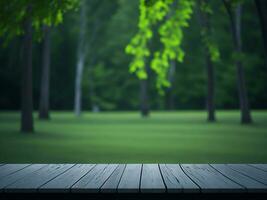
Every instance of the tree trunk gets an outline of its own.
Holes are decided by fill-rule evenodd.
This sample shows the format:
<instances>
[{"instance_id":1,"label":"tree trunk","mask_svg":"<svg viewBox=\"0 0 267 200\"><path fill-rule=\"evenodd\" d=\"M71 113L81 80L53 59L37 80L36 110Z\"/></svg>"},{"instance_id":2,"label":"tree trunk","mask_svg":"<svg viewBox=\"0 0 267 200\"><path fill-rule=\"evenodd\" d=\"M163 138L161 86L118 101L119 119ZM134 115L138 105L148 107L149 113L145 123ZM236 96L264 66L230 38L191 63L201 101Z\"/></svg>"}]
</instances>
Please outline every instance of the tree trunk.
<instances>
[{"instance_id":1,"label":"tree trunk","mask_svg":"<svg viewBox=\"0 0 267 200\"><path fill-rule=\"evenodd\" d=\"M257 9L260 23L264 45L265 61L267 66L267 1L265 0L255 0L255 2Z\"/></svg>"},{"instance_id":2,"label":"tree trunk","mask_svg":"<svg viewBox=\"0 0 267 200\"><path fill-rule=\"evenodd\" d=\"M82 79L84 64L84 57L82 56L81 55L78 59L77 67L76 69L76 73L75 90L75 103L74 108L76 116L80 116L81 112L82 102L81 103L82 95L82 89L81 87Z\"/></svg>"},{"instance_id":3,"label":"tree trunk","mask_svg":"<svg viewBox=\"0 0 267 200\"><path fill-rule=\"evenodd\" d=\"M46 26L44 26L44 37L42 47L42 68L41 81L40 94L39 113L39 118L42 119L49 119L49 89L50 61L50 28Z\"/></svg>"},{"instance_id":4,"label":"tree trunk","mask_svg":"<svg viewBox=\"0 0 267 200\"><path fill-rule=\"evenodd\" d=\"M32 88L32 31L31 18L28 18L26 22L25 23L25 34L23 40L21 56L22 70L21 94L21 131L27 133L32 132L34 131L33 122L33 109ZM31 11L31 8L27 10Z\"/></svg>"},{"instance_id":5,"label":"tree trunk","mask_svg":"<svg viewBox=\"0 0 267 200\"><path fill-rule=\"evenodd\" d=\"M245 82L245 78L243 64L241 60L239 58L236 63L237 69L238 85L238 89L240 101L241 113L242 111L241 118L241 122L244 123L251 123L252 121L249 107L247 91ZM242 52L242 47L241 28L241 19L242 9L241 4L238 4L235 11L236 18L235 37L236 43L235 41L236 47L236 51L241 54Z\"/></svg>"},{"instance_id":6,"label":"tree trunk","mask_svg":"<svg viewBox=\"0 0 267 200\"><path fill-rule=\"evenodd\" d=\"M77 61L76 69L75 88L74 110L76 116L80 116L81 112L82 104L82 87L81 89L82 83L83 72L85 60L85 39L87 18L86 15L86 0L83 0L81 8L80 21L80 32L78 48Z\"/></svg>"},{"instance_id":7,"label":"tree trunk","mask_svg":"<svg viewBox=\"0 0 267 200\"><path fill-rule=\"evenodd\" d=\"M237 78L237 85L238 89L239 101L241 113L241 123L246 124L251 123L252 121L249 105L248 96L245 82L245 78L243 64L241 59L237 58L236 62ZM242 8L241 4L238 4L235 9L235 18L231 10L231 5L225 1L224 2L225 6L230 18L231 28L233 38L235 49L235 50L239 56L243 53L242 50L241 25Z\"/></svg>"},{"instance_id":8,"label":"tree trunk","mask_svg":"<svg viewBox=\"0 0 267 200\"><path fill-rule=\"evenodd\" d=\"M214 70L213 61L212 61L210 52L205 43L205 59L206 63L207 81L207 95L206 104L208 113L207 120L207 121L212 122L216 121L215 112L214 92L215 88L214 85ZM199 9L197 10L198 12L198 18L201 26L205 31L207 35L210 35L211 34L211 30L210 25L209 16L200 9L201 3L202 2L198 1L198 5Z\"/></svg>"},{"instance_id":9,"label":"tree trunk","mask_svg":"<svg viewBox=\"0 0 267 200\"><path fill-rule=\"evenodd\" d=\"M207 119L209 122L213 122L216 121L215 115L215 111L214 94L214 70L213 63L211 59L210 53L206 50L206 58L207 76L207 105L208 115Z\"/></svg>"},{"instance_id":10,"label":"tree trunk","mask_svg":"<svg viewBox=\"0 0 267 200\"><path fill-rule=\"evenodd\" d=\"M148 86L147 79L145 80L140 80L140 103L141 115L142 117L146 117L149 116L149 112L148 95Z\"/></svg>"}]
</instances>

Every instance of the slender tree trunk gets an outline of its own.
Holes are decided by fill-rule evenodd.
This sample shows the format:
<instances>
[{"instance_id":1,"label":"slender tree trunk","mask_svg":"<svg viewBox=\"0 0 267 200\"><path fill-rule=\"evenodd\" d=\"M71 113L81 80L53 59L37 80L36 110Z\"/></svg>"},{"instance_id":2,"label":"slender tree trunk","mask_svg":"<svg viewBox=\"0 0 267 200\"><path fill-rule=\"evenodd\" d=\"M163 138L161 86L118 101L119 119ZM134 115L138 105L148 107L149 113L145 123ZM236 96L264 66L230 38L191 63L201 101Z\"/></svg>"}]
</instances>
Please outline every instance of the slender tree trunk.
<instances>
[{"instance_id":1,"label":"slender tree trunk","mask_svg":"<svg viewBox=\"0 0 267 200\"><path fill-rule=\"evenodd\" d=\"M215 112L214 94L214 70L213 63L211 59L210 53L206 50L206 58L207 76L207 105L208 115L207 120L210 122L212 122L216 121Z\"/></svg>"},{"instance_id":2,"label":"slender tree trunk","mask_svg":"<svg viewBox=\"0 0 267 200\"><path fill-rule=\"evenodd\" d=\"M96 95L94 83L93 73L92 75L93 70L91 70L91 73L90 71L88 76L89 82L89 94L91 102L91 109L93 113L96 113L100 111L99 107L96 101ZM93 64L95 62L91 62L93 63L90 65L91 68L93 68Z\"/></svg>"},{"instance_id":3,"label":"slender tree trunk","mask_svg":"<svg viewBox=\"0 0 267 200\"><path fill-rule=\"evenodd\" d=\"M148 80L146 79L144 80L140 80L140 103L141 115L142 117L146 117L149 116L149 111L148 94Z\"/></svg>"},{"instance_id":4,"label":"slender tree trunk","mask_svg":"<svg viewBox=\"0 0 267 200\"><path fill-rule=\"evenodd\" d=\"M255 3L257 8L260 24L262 33L263 43L264 41L265 58L266 66L267 64L267 1L265 0L255 0Z\"/></svg>"},{"instance_id":5,"label":"slender tree trunk","mask_svg":"<svg viewBox=\"0 0 267 200\"><path fill-rule=\"evenodd\" d=\"M42 47L42 68L41 81L40 94L39 113L39 118L42 119L49 119L49 87L50 67L50 28L46 26L44 26L44 37Z\"/></svg>"},{"instance_id":6,"label":"slender tree trunk","mask_svg":"<svg viewBox=\"0 0 267 200\"><path fill-rule=\"evenodd\" d=\"M32 31L31 18L28 18L26 22L25 23L25 34L23 40L21 56L22 72L21 93L21 131L27 133L32 132L34 131L33 122L33 109L32 88ZM29 7L28 11L31 12L31 8Z\"/></svg>"},{"instance_id":7,"label":"slender tree trunk","mask_svg":"<svg viewBox=\"0 0 267 200\"><path fill-rule=\"evenodd\" d=\"M77 61L76 69L75 88L74 110L76 116L80 116L82 107L82 82L83 72L85 60L85 39L87 18L86 15L86 0L83 0L82 7L81 5L80 24L80 32L78 48Z\"/></svg>"},{"instance_id":8,"label":"slender tree trunk","mask_svg":"<svg viewBox=\"0 0 267 200\"><path fill-rule=\"evenodd\" d=\"M81 88L83 72L84 64L84 57L82 56L81 55L78 59L77 67L76 69L76 73L75 90L75 103L74 108L76 116L80 116L81 112L82 102L81 103L82 95L82 88Z\"/></svg>"},{"instance_id":9,"label":"slender tree trunk","mask_svg":"<svg viewBox=\"0 0 267 200\"><path fill-rule=\"evenodd\" d=\"M240 100L240 105L242 113L241 118L241 122L244 123L250 123L252 122L248 100L247 88L246 88L244 71L243 64L241 60L239 58L236 63L237 69L238 85L238 89ZM236 47L236 51L241 54L242 52L242 47L241 28L241 21L242 9L241 4L239 4L236 9L235 11L236 19L235 36L236 43L235 41Z\"/></svg>"},{"instance_id":10,"label":"slender tree trunk","mask_svg":"<svg viewBox=\"0 0 267 200\"><path fill-rule=\"evenodd\" d=\"M213 61L212 61L210 52L205 43L205 59L206 63L207 81L207 95L206 104L208 113L207 120L207 121L212 122L216 121L215 112L215 107L214 94L215 96L214 89L215 91L214 70ZM198 16L201 27L205 30L206 34L209 35L211 34L211 30L210 25L209 16L205 13L199 8L198 10ZM201 2L199 0L198 3L198 7L200 7Z\"/></svg>"},{"instance_id":11,"label":"slender tree trunk","mask_svg":"<svg viewBox=\"0 0 267 200\"><path fill-rule=\"evenodd\" d=\"M252 121L249 104L247 90L246 86L245 81L244 69L242 61L239 57L236 61L237 79L237 84L241 114L241 123L246 124L251 123ZM241 27L242 6L239 4L236 6L234 16L231 10L231 5L225 1L224 2L224 3L230 19L231 27L235 49L239 56L243 53L242 48Z\"/></svg>"}]
</instances>

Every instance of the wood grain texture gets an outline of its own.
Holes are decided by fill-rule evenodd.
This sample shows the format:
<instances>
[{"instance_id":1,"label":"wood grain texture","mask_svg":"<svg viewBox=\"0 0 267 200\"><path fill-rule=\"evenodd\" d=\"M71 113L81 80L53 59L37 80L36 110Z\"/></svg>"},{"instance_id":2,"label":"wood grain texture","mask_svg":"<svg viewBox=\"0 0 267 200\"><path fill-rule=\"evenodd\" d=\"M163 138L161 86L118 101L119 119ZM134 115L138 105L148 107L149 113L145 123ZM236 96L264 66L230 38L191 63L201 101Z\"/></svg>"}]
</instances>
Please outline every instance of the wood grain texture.
<instances>
[{"instance_id":1,"label":"wood grain texture","mask_svg":"<svg viewBox=\"0 0 267 200\"><path fill-rule=\"evenodd\" d=\"M228 164L228 166L236 171L237 171L262 183L266 185L267 185L267 172L264 171L249 165L241 164Z\"/></svg>"},{"instance_id":2,"label":"wood grain texture","mask_svg":"<svg viewBox=\"0 0 267 200\"><path fill-rule=\"evenodd\" d=\"M146 192L151 193L162 193L166 191L166 190L161 174L158 164L144 164L142 169L141 184L140 188L142 193L143 192L146 193Z\"/></svg>"},{"instance_id":3,"label":"wood grain texture","mask_svg":"<svg viewBox=\"0 0 267 200\"><path fill-rule=\"evenodd\" d=\"M161 192L174 193L215 192L222 192L231 193L236 192L241 193L246 192L263 193L267 193L267 173L265 164L171 164L4 164L0 166L0 193L24 192L33 193L40 192L55 193L67 192L106 193L157 193Z\"/></svg>"},{"instance_id":4,"label":"wood grain texture","mask_svg":"<svg viewBox=\"0 0 267 200\"><path fill-rule=\"evenodd\" d=\"M266 189L267 191L267 186L257 181L234 170L225 164L212 164L211 166L224 175L230 179L246 188L247 191L252 192L264 192Z\"/></svg>"},{"instance_id":5,"label":"wood grain texture","mask_svg":"<svg viewBox=\"0 0 267 200\"><path fill-rule=\"evenodd\" d=\"M117 189L123 173L126 166L125 164L120 164L114 171L112 174L104 184L101 188L101 192L106 193L113 193L117 192Z\"/></svg>"},{"instance_id":6,"label":"wood grain texture","mask_svg":"<svg viewBox=\"0 0 267 200\"><path fill-rule=\"evenodd\" d=\"M22 169L30 165L31 164L6 164L2 166L0 166L0 178L2 178L13 173Z\"/></svg>"},{"instance_id":7,"label":"wood grain texture","mask_svg":"<svg viewBox=\"0 0 267 200\"><path fill-rule=\"evenodd\" d=\"M21 179L10 185L5 188L5 192L38 192L38 189L43 185L59 175L74 166L73 164L49 164L39 170L38 170L33 173L29 174Z\"/></svg>"},{"instance_id":8,"label":"wood grain texture","mask_svg":"<svg viewBox=\"0 0 267 200\"><path fill-rule=\"evenodd\" d=\"M141 184L140 186L141 192L158 193L162 193L166 191L165 187L161 174L159 167L157 164L144 164L143 166L141 178Z\"/></svg>"},{"instance_id":9,"label":"wood grain texture","mask_svg":"<svg viewBox=\"0 0 267 200\"><path fill-rule=\"evenodd\" d=\"M182 171L181 167L177 164L160 164L160 167L165 184L167 188L167 192L172 193L189 192L191 193L200 192L200 188Z\"/></svg>"},{"instance_id":10,"label":"wood grain texture","mask_svg":"<svg viewBox=\"0 0 267 200\"><path fill-rule=\"evenodd\" d=\"M30 165L22 169L4 177L0 179L0 190L4 190L4 188L13 183L24 177L29 175L38 170L46 166L46 164L33 164L35 165Z\"/></svg>"},{"instance_id":11,"label":"wood grain texture","mask_svg":"<svg viewBox=\"0 0 267 200\"><path fill-rule=\"evenodd\" d=\"M71 191L74 192L99 192L101 187L113 172L116 168L119 165L115 164L97 164L90 172L83 177L74 185L72 187Z\"/></svg>"},{"instance_id":12,"label":"wood grain texture","mask_svg":"<svg viewBox=\"0 0 267 200\"><path fill-rule=\"evenodd\" d=\"M262 170L266 172L267 172L267 164L249 164L252 166Z\"/></svg>"},{"instance_id":13,"label":"wood grain texture","mask_svg":"<svg viewBox=\"0 0 267 200\"><path fill-rule=\"evenodd\" d=\"M207 164L182 164L181 166L185 173L199 186L200 186L202 192L245 192L245 188L241 186L229 179L224 176Z\"/></svg>"},{"instance_id":14,"label":"wood grain texture","mask_svg":"<svg viewBox=\"0 0 267 200\"><path fill-rule=\"evenodd\" d=\"M76 165L67 171L58 176L54 179L48 182L39 188L39 191L42 192L70 192L70 188L86 174L96 165L93 164L78 164Z\"/></svg>"},{"instance_id":15,"label":"wood grain texture","mask_svg":"<svg viewBox=\"0 0 267 200\"><path fill-rule=\"evenodd\" d=\"M139 192L140 180L141 176L142 164L127 164L125 169L118 187L118 192L125 193L137 193Z\"/></svg>"}]
</instances>

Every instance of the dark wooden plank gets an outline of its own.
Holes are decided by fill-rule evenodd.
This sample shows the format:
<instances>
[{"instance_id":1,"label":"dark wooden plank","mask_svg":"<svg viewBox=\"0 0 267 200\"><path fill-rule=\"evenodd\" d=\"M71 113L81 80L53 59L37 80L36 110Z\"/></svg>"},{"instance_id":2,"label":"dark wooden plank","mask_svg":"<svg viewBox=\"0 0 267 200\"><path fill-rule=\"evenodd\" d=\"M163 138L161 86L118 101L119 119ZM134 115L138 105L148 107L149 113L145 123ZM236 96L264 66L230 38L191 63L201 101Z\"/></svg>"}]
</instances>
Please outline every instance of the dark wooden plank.
<instances>
[{"instance_id":1,"label":"dark wooden plank","mask_svg":"<svg viewBox=\"0 0 267 200\"><path fill-rule=\"evenodd\" d=\"M161 174L158 164L144 164L142 169L141 182L140 188L141 192L146 193L146 192L151 193L164 193L166 190Z\"/></svg>"},{"instance_id":2,"label":"dark wooden plank","mask_svg":"<svg viewBox=\"0 0 267 200\"><path fill-rule=\"evenodd\" d=\"M245 187L248 191L249 192L263 192L267 190L267 186L257 181L236 171L229 167L225 164L212 164L211 166L215 168L215 169L235 182Z\"/></svg>"},{"instance_id":3,"label":"dark wooden plank","mask_svg":"<svg viewBox=\"0 0 267 200\"><path fill-rule=\"evenodd\" d=\"M6 164L0 167L0 178L2 178L13 173L22 169L30 165L31 164Z\"/></svg>"},{"instance_id":4,"label":"dark wooden plank","mask_svg":"<svg viewBox=\"0 0 267 200\"><path fill-rule=\"evenodd\" d=\"M125 169L124 171L118 187L118 192L123 193L137 193L139 192L139 188L141 176L142 164L127 164Z\"/></svg>"},{"instance_id":5,"label":"dark wooden plank","mask_svg":"<svg viewBox=\"0 0 267 200\"><path fill-rule=\"evenodd\" d=\"M106 193L113 193L117 191L117 188L121 179L123 173L126 166L125 164L120 164L115 170L105 183L101 188L101 192Z\"/></svg>"},{"instance_id":6,"label":"dark wooden plank","mask_svg":"<svg viewBox=\"0 0 267 200\"><path fill-rule=\"evenodd\" d=\"M33 173L28 175L5 188L5 192L37 192L38 188L67 170L74 166L74 164L50 164Z\"/></svg>"},{"instance_id":7,"label":"dark wooden plank","mask_svg":"<svg viewBox=\"0 0 267 200\"><path fill-rule=\"evenodd\" d=\"M91 170L95 165L93 164L78 164L76 165L67 171L61 174L55 178L39 188L39 191L42 192L70 192L70 188L79 180Z\"/></svg>"},{"instance_id":8,"label":"dark wooden plank","mask_svg":"<svg viewBox=\"0 0 267 200\"><path fill-rule=\"evenodd\" d=\"M237 171L256 180L266 185L267 185L267 172L264 171L256 168L252 166L245 164L228 164L228 166L236 171Z\"/></svg>"},{"instance_id":9,"label":"dark wooden plank","mask_svg":"<svg viewBox=\"0 0 267 200\"><path fill-rule=\"evenodd\" d=\"M115 164L98 164L87 174L79 180L76 184L72 186L71 191L74 192L99 192L100 188L105 182L116 168L119 165Z\"/></svg>"},{"instance_id":10,"label":"dark wooden plank","mask_svg":"<svg viewBox=\"0 0 267 200\"><path fill-rule=\"evenodd\" d=\"M167 188L167 192L173 193L172 192L178 193L181 192L188 192L192 193L196 192L200 192L200 190L198 186L182 171L181 167L177 164L160 164L160 167L165 184Z\"/></svg>"},{"instance_id":11,"label":"dark wooden plank","mask_svg":"<svg viewBox=\"0 0 267 200\"><path fill-rule=\"evenodd\" d=\"M199 186L200 186L202 192L245 192L245 188L237 184L224 176L207 164L182 164L181 166L185 173Z\"/></svg>"},{"instance_id":12,"label":"dark wooden plank","mask_svg":"<svg viewBox=\"0 0 267 200\"><path fill-rule=\"evenodd\" d=\"M252 166L267 172L267 164L249 164Z\"/></svg>"},{"instance_id":13,"label":"dark wooden plank","mask_svg":"<svg viewBox=\"0 0 267 200\"><path fill-rule=\"evenodd\" d=\"M2 190L7 186L11 184L28 175L31 174L36 171L46 166L46 164L32 164L34 165L30 165L22 169L0 179L0 190Z\"/></svg>"}]
</instances>

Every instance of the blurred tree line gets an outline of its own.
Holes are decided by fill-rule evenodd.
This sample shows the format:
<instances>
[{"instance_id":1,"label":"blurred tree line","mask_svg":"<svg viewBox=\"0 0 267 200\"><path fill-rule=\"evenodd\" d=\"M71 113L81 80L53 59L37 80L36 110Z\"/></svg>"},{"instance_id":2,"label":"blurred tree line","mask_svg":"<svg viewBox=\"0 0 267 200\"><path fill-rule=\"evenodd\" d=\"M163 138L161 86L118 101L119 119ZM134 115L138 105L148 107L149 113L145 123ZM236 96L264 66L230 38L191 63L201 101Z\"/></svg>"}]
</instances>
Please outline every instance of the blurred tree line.
<instances>
[{"instance_id":1,"label":"blurred tree line","mask_svg":"<svg viewBox=\"0 0 267 200\"><path fill-rule=\"evenodd\" d=\"M85 39L87 46L81 83L82 93L81 97L82 110L139 110L142 84L135 76L129 73L129 64L132 56L125 54L125 47L138 30L139 2L127 0L102 1L92 0L86 2L87 6ZM204 109L206 105L206 75L205 50L201 41L200 27L198 16L195 11L189 22L191 27L184 29L184 38L182 44L185 54L183 63L173 63L171 86L166 92L165 96L160 95L155 86L156 76L152 70L148 69L147 92L146 100L150 109L157 110L166 109L170 110L179 109ZM72 110L74 106L74 96L78 46L80 38L80 10L67 13L64 18L64 23L50 29L51 60L50 75L50 109L55 110ZM257 13L257 8L254 1L247 1L243 4L242 25L242 35L244 56L243 63L245 71L248 94L251 108L256 109L267 109L267 69L260 23ZM226 11L221 1L212 1L213 16L209 19L213 30L213 36L220 51L220 59L214 65L216 109L237 109L239 105L236 84L236 72L233 51L233 43ZM0 87L1 91L0 108L7 110L20 109L20 66L19 54L21 43L20 38L14 38L7 47L0 47ZM35 109L39 108L42 50L42 42L33 44L33 100ZM154 39L150 44L151 49L157 49L160 44Z\"/></svg>"}]
</instances>

